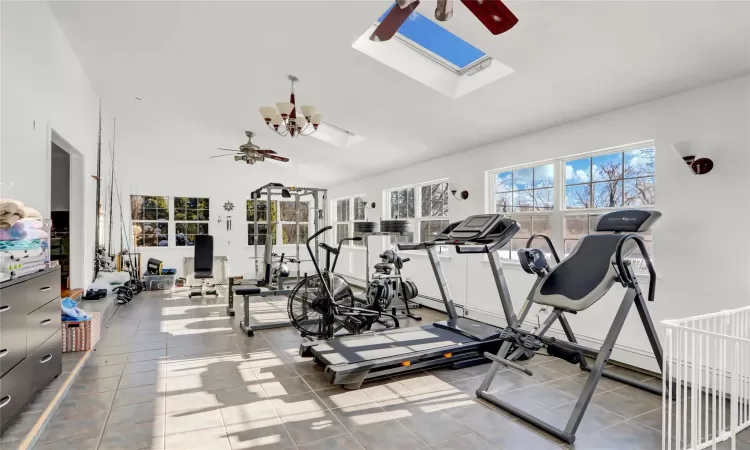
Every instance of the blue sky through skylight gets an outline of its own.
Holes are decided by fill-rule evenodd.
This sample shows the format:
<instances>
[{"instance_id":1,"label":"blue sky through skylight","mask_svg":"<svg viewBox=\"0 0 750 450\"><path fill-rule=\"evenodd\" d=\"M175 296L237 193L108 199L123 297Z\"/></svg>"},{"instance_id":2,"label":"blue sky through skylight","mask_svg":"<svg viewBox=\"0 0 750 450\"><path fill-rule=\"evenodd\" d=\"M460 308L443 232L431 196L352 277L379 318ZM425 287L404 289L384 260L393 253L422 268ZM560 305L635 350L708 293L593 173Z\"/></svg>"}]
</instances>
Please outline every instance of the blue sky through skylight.
<instances>
[{"instance_id":1,"label":"blue sky through skylight","mask_svg":"<svg viewBox=\"0 0 750 450\"><path fill-rule=\"evenodd\" d=\"M397 32L401 35L442 58L461 69L487 55L486 54L426 17L414 11ZM395 3L378 19L379 24L395 5Z\"/></svg>"}]
</instances>

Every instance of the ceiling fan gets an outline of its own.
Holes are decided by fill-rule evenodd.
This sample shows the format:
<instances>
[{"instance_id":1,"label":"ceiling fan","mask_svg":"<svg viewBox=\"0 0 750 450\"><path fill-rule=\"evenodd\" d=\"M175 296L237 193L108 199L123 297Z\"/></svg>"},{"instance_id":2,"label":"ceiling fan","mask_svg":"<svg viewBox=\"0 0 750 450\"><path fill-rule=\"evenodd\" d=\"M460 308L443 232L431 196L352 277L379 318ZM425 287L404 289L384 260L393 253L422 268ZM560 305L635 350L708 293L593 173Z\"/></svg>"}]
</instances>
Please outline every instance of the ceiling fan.
<instances>
[{"instance_id":1,"label":"ceiling fan","mask_svg":"<svg viewBox=\"0 0 750 450\"><path fill-rule=\"evenodd\" d=\"M498 35L510 30L519 20L501 0L460 0L493 35ZM396 0L396 4L378 26L370 37L371 41L386 41L392 38L403 24L419 5L420 0ZM453 16L453 0L438 0L434 18L439 21L447 21Z\"/></svg>"},{"instance_id":2,"label":"ceiling fan","mask_svg":"<svg viewBox=\"0 0 750 450\"><path fill-rule=\"evenodd\" d=\"M238 150L227 149L223 148L218 148L218 150L233 152L233 154L211 156L210 158L216 158L226 156L234 156L234 161L243 161L251 165L257 162L263 162L266 158L277 161L284 162L288 162L289 158L278 156L275 151L268 149L262 149L251 142L252 139L255 135L255 133L250 131L245 131L245 133L248 138L248 142L240 146Z\"/></svg>"}]
</instances>

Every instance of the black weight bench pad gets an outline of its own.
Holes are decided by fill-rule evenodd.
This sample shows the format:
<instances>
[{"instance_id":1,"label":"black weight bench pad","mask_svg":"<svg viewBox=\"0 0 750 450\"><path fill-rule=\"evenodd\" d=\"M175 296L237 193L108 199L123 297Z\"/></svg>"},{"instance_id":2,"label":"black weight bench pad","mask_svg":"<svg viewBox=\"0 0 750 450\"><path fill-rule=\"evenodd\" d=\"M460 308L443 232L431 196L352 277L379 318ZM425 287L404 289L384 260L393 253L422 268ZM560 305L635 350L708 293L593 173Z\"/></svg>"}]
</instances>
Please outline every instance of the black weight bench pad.
<instances>
[{"instance_id":1,"label":"black weight bench pad","mask_svg":"<svg viewBox=\"0 0 750 450\"><path fill-rule=\"evenodd\" d=\"M213 276L212 272L210 271L195 271L194 274L194 278L199 279L205 279L212 278Z\"/></svg>"},{"instance_id":2,"label":"black weight bench pad","mask_svg":"<svg viewBox=\"0 0 750 450\"><path fill-rule=\"evenodd\" d=\"M261 288L253 286L250 286L246 287L235 287L233 292L237 295L248 296L253 295L257 295L261 293Z\"/></svg>"}]
</instances>

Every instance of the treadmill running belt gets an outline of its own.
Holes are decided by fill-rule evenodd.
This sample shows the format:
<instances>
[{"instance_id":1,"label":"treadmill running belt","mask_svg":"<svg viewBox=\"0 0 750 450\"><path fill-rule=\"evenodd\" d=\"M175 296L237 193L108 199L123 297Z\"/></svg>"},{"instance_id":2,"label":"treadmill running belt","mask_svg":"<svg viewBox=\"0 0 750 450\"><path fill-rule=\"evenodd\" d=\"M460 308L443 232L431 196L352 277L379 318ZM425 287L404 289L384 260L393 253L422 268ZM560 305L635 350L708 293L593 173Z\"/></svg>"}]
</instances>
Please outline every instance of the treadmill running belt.
<instances>
[{"instance_id":1,"label":"treadmill running belt","mask_svg":"<svg viewBox=\"0 0 750 450\"><path fill-rule=\"evenodd\" d=\"M422 351L457 345L475 341L468 337L445 329L429 325L422 327L390 330L384 332L364 335L344 336L321 342L311 349L317 358L328 365L345 364L355 363Z\"/></svg>"}]
</instances>

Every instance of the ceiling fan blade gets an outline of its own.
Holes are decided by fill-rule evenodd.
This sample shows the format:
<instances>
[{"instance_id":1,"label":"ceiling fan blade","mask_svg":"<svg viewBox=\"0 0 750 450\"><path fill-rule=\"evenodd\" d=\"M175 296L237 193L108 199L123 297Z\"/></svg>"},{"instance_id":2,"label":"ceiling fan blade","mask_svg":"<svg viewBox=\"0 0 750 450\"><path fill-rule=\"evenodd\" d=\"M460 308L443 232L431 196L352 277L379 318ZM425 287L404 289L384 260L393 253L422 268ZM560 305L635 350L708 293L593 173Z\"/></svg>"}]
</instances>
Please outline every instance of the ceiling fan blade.
<instances>
[{"instance_id":1,"label":"ceiling fan blade","mask_svg":"<svg viewBox=\"0 0 750 450\"><path fill-rule=\"evenodd\" d=\"M210 158L215 158L229 156L235 156L231 154L226 154L228 155L217 155L209 157Z\"/></svg>"},{"instance_id":2,"label":"ceiling fan blade","mask_svg":"<svg viewBox=\"0 0 750 450\"><path fill-rule=\"evenodd\" d=\"M258 149L260 150L255 150L255 152L260 154L267 155L272 154L276 154L278 153L274 151L269 149Z\"/></svg>"},{"instance_id":3,"label":"ceiling fan blade","mask_svg":"<svg viewBox=\"0 0 750 450\"><path fill-rule=\"evenodd\" d=\"M285 157L274 155L272 155L268 154L270 155L265 155L265 158L269 158L270 159L279 161L284 162L288 162L289 160L290 159Z\"/></svg>"},{"instance_id":4,"label":"ceiling fan blade","mask_svg":"<svg viewBox=\"0 0 750 450\"><path fill-rule=\"evenodd\" d=\"M501 0L486 0L482 1L472 0L461 0L462 2L493 35L499 35L509 30L518 23L518 19Z\"/></svg>"},{"instance_id":5,"label":"ceiling fan blade","mask_svg":"<svg viewBox=\"0 0 750 450\"><path fill-rule=\"evenodd\" d=\"M375 41L386 41L392 38L397 33L399 29L420 3L420 0L416 0L402 8L394 5L390 11L378 26L370 37L370 40Z\"/></svg>"},{"instance_id":6,"label":"ceiling fan blade","mask_svg":"<svg viewBox=\"0 0 750 450\"><path fill-rule=\"evenodd\" d=\"M239 150L233 149L217 148L218 150L225 151L237 152Z\"/></svg>"}]
</instances>

